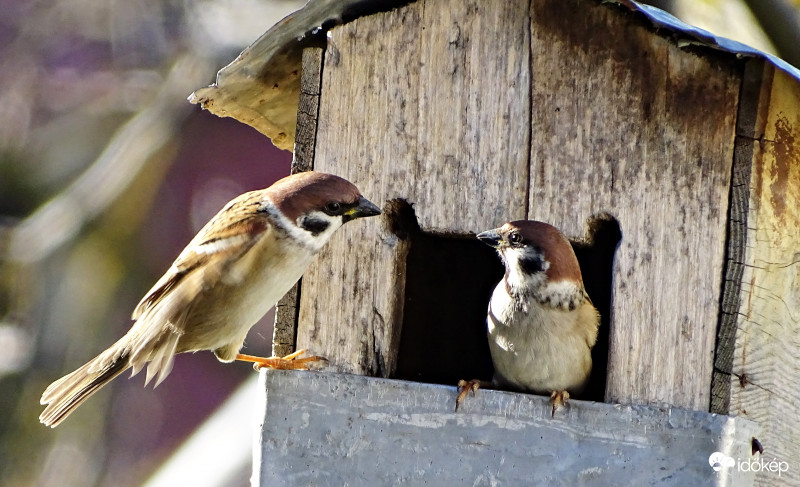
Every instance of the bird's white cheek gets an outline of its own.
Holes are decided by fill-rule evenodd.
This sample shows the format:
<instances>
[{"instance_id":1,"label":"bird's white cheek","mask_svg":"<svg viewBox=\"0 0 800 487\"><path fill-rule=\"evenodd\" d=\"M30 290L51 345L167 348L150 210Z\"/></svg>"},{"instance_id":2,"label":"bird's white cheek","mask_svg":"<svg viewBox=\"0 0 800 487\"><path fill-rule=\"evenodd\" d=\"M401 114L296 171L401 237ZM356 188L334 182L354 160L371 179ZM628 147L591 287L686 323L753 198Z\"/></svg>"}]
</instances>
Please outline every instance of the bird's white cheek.
<instances>
[{"instance_id":1,"label":"bird's white cheek","mask_svg":"<svg viewBox=\"0 0 800 487\"><path fill-rule=\"evenodd\" d=\"M335 232L344 224L341 216L331 216L319 211L314 211L300 218L290 230L291 235L304 246L315 252L319 251L330 239ZM308 218L319 221L323 221L328 224L323 231L315 234L311 231L303 228L302 221L303 218Z\"/></svg>"},{"instance_id":2,"label":"bird's white cheek","mask_svg":"<svg viewBox=\"0 0 800 487\"><path fill-rule=\"evenodd\" d=\"M338 217L330 217L330 223L326 230L316 236L317 241L320 242L319 247L320 248L329 241L332 236L343 224L341 217L337 216Z\"/></svg>"},{"instance_id":3,"label":"bird's white cheek","mask_svg":"<svg viewBox=\"0 0 800 487\"><path fill-rule=\"evenodd\" d=\"M507 262L508 274L506 278L506 283L513 289L524 289L531 283L530 281L533 276L529 275L520 267L519 263L522 258L522 250L509 247L504 250L506 262Z\"/></svg>"},{"instance_id":4,"label":"bird's white cheek","mask_svg":"<svg viewBox=\"0 0 800 487\"><path fill-rule=\"evenodd\" d=\"M531 255L532 249L528 248L505 248L504 255L507 270L506 279L506 283L512 294L517 295L535 293L541 286L546 284L547 280L546 272L551 264L546 260L542 259L540 255ZM522 267L522 261L531 261L534 260L538 263L535 270L529 269L527 270ZM526 307L525 300L517 303L523 309Z\"/></svg>"},{"instance_id":5,"label":"bird's white cheek","mask_svg":"<svg viewBox=\"0 0 800 487\"><path fill-rule=\"evenodd\" d=\"M266 200L263 205L263 209L278 221L278 227L282 229L299 245L315 253L319 251L336 231L343 224L341 216L332 217L322 212L313 212L305 216L309 216L329 222L328 228L314 236L312 232L302 228L300 220L293 222L276 209L271 201Z\"/></svg>"},{"instance_id":6,"label":"bird's white cheek","mask_svg":"<svg viewBox=\"0 0 800 487\"><path fill-rule=\"evenodd\" d=\"M504 251L504 255L508 270L507 282L510 287L516 289L522 288L526 282L526 276L520 267L519 263L521 255L520 254L520 250L515 248L506 248Z\"/></svg>"}]
</instances>

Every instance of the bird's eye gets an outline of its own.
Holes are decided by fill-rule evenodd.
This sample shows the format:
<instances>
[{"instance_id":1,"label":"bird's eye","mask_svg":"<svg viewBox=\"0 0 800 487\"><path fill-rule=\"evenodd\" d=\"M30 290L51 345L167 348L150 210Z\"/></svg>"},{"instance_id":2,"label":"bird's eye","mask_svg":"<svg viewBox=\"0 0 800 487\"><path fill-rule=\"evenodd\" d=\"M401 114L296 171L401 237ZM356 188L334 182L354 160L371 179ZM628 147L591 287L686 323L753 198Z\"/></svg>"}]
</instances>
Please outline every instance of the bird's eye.
<instances>
[{"instance_id":1,"label":"bird's eye","mask_svg":"<svg viewBox=\"0 0 800 487\"><path fill-rule=\"evenodd\" d=\"M509 235L508 239L510 243L514 245L518 245L522 242L522 238L520 234L515 232Z\"/></svg>"},{"instance_id":2,"label":"bird's eye","mask_svg":"<svg viewBox=\"0 0 800 487\"><path fill-rule=\"evenodd\" d=\"M341 209L341 205L337 202L330 202L325 205L325 212L329 214L330 215L334 215L339 213Z\"/></svg>"}]
</instances>

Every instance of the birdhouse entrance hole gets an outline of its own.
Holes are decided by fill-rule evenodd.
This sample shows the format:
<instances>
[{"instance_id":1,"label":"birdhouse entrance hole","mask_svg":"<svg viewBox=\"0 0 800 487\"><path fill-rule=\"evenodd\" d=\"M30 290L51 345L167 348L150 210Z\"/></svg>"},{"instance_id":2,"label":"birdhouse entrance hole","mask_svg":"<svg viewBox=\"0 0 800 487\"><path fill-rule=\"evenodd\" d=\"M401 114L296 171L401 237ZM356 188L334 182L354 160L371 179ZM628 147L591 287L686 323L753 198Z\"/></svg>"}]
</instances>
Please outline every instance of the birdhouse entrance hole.
<instances>
[{"instance_id":1,"label":"birdhouse entrance hole","mask_svg":"<svg viewBox=\"0 0 800 487\"><path fill-rule=\"evenodd\" d=\"M470 235L444 235L425 232L420 229L410 203L394 200L390 206L392 232L410 241L406 264L405 300L396 369L392 378L429 383L455 385L461 379L492 380L493 370L486 333L486 309L493 290L504 274L503 266L495 251ZM611 307L611 281L614 254L621 237L619 223L611 217L604 216L590 220L588 238L573 245L582 270L587 291L602 317L598 340L593 350L593 371L589 388L582 398L601 402L604 397L608 358L609 314Z\"/></svg>"},{"instance_id":2,"label":"birdhouse entrance hole","mask_svg":"<svg viewBox=\"0 0 800 487\"><path fill-rule=\"evenodd\" d=\"M395 378L431 383L455 385L459 379L492 379L493 370L486 333L486 309L493 290L505 272L494 250L474 238L445 236L419 232L412 235L407 261L404 312Z\"/></svg>"}]
</instances>

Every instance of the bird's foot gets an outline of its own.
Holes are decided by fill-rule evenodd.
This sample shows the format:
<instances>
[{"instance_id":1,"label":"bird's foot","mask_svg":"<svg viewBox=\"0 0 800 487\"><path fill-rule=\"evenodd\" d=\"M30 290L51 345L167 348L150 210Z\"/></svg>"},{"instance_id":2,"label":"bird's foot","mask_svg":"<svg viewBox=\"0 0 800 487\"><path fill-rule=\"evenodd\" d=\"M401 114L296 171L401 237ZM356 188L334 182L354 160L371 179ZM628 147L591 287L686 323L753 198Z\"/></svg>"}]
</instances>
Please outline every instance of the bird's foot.
<instances>
[{"instance_id":1,"label":"bird's foot","mask_svg":"<svg viewBox=\"0 0 800 487\"><path fill-rule=\"evenodd\" d=\"M472 392L473 396L474 396L478 389L482 387L486 388L492 385L488 382L474 379L468 381L464 380L460 380L457 385L457 390L460 389L460 390L456 399L455 411L457 412L459 408L463 401L466 397L469 392Z\"/></svg>"},{"instance_id":2,"label":"bird's foot","mask_svg":"<svg viewBox=\"0 0 800 487\"><path fill-rule=\"evenodd\" d=\"M312 356L300 359L296 358L306 352L304 348L291 354L281 357L261 357L242 354L237 354L236 360L244 361L253 363L253 368L257 371L264 367L285 370L309 370L308 364L315 362L327 362L326 358L319 356Z\"/></svg>"},{"instance_id":3,"label":"bird's foot","mask_svg":"<svg viewBox=\"0 0 800 487\"><path fill-rule=\"evenodd\" d=\"M560 391L552 391L550 398L550 403L552 407L551 417L554 417L556 411L561 408L565 406L568 402L569 398L569 393L565 390Z\"/></svg>"}]
</instances>

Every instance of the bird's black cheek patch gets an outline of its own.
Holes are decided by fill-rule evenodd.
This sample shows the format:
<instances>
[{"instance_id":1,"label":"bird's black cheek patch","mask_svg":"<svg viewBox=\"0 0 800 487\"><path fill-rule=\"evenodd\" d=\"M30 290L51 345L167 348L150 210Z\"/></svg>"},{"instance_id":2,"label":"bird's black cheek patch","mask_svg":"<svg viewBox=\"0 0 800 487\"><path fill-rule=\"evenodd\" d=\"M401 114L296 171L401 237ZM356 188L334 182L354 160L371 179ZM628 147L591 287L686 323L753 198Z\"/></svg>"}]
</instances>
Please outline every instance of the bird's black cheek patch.
<instances>
[{"instance_id":1,"label":"bird's black cheek patch","mask_svg":"<svg viewBox=\"0 0 800 487\"><path fill-rule=\"evenodd\" d=\"M519 266L525 273L530 275L536 273L544 271L545 261L540 252L534 252L529 251L521 253L519 261Z\"/></svg>"},{"instance_id":2,"label":"bird's black cheek patch","mask_svg":"<svg viewBox=\"0 0 800 487\"><path fill-rule=\"evenodd\" d=\"M330 223L325 220L308 216L302 218L300 222L300 226L311 233L315 236L323 232L329 227Z\"/></svg>"}]
</instances>

